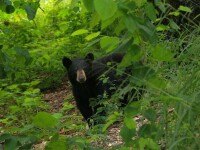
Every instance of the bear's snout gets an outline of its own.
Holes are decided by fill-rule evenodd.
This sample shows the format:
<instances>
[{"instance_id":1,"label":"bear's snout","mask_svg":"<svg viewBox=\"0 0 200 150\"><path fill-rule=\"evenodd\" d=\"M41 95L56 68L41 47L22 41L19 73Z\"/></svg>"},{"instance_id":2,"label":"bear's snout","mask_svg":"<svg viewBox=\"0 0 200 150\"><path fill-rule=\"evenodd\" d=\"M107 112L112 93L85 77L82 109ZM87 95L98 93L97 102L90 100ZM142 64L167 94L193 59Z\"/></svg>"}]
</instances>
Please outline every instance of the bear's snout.
<instances>
[{"instance_id":1,"label":"bear's snout","mask_svg":"<svg viewBox=\"0 0 200 150\"><path fill-rule=\"evenodd\" d=\"M83 69L79 69L78 71L77 69L77 79L76 77L77 82L82 83L84 83L86 80L86 75L84 70Z\"/></svg>"}]
</instances>

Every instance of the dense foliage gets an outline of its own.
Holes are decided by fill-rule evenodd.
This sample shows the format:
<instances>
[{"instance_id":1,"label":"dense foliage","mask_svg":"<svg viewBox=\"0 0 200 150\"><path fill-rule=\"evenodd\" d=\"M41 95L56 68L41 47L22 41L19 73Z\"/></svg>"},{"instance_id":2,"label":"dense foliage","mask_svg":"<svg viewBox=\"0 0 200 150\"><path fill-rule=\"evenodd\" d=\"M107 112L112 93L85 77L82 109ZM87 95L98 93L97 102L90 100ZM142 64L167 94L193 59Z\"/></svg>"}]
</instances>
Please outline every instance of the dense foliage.
<instances>
[{"instance_id":1,"label":"dense foliage","mask_svg":"<svg viewBox=\"0 0 200 150\"><path fill-rule=\"evenodd\" d=\"M21 149L32 149L37 143L47 142L44 149L102 149L95 145L93 141L104 140L108 130L115 122L121 125L120 135L124 143L111 147L115 149L200 149L200 108L199 104L200 90L200 56L199 52L200 44L199 26L198 21L199 14L197 6L198 2L194 0L190 7L186 7L183 2L175 4L170 1L164 2L160 0L151 1L143 0L73 0L69 1L59 0L52 1L26 0L0 0L0 125L0 147L10 150ZM114 52L125 52L126 54L123 60L117 67L117 72L122 75L127 67L131 69L130 74L126 81L128 85L122 88L109 100L103 102L104 108L108 112L106 117L98 119L106 120L105 124L101 124L91 129L87 129L79 114L70 114L74 107L71 103L74 97L66 93L66 98L63 105L58 112L52 112L50 104L44 101L43 94L48 90L55 90L63 86L65 71L61 63L62 57L80 57L89 52L94 53L96 58ZM139 87L146 91L140 100L136 102L131 102L122 110L118 109L116 97L121 97L135 89L139 91ZM141 114L142 119L149 120L138 128L137 123L133 117ZM77 131L77 135L70 134ZM62 133L63 129L67 135Z\"/></svg>"}]
</instances>

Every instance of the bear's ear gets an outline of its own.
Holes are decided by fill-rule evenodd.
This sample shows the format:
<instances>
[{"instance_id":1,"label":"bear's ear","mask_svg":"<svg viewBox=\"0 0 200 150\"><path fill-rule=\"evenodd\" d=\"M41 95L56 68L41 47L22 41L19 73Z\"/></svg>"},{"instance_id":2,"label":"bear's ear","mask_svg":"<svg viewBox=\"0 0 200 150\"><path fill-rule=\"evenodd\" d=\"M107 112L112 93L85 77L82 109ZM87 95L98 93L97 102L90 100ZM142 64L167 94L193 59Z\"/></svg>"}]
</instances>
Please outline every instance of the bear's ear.
<instances>
[{"instance_id":1,"label":"bear's ear","mask_svg":"<svg viewBox=\"0 0 200 150\"><path fill-rule=\"evenodd\" d=\"M93 61L94 59L94 55L92 53L88 53L85 58L87 60Z\"/></svg>"},{"instance_id":2,"label":"bear's ear","mask_svg":"<svg viewBox=\"0 0 200 150\"><path fill-rule=\"evenodd\" d=\"M64 66L68 69L72 62L69 58L65 57L63 57L62 62Z\"/></svg>"}]
</instances>

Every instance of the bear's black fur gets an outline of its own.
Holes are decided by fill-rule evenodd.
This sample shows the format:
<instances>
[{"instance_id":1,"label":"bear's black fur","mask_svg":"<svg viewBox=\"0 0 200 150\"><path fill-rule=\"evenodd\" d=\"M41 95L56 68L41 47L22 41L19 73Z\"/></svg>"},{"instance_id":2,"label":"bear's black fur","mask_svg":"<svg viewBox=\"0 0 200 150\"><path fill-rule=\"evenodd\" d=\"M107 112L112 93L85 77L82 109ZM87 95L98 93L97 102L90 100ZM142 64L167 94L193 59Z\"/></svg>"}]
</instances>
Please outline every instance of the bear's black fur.
<instances>
[{"instance_id":1,"label":"bear's black fur","mask_svg":"<svg viewBox=\"0 0 200 150\"><path fill-rule=\"evenodd\" d=\"M94 61L94 57L92 53L89 53L84 59L80 58L72 60L66 57L63 58L63 64L66 68L68 72L68 78L72 85L73 94L75 98L77 106L83 116L90 126L89 118L90 119L97 111L98 105L94 108L93 109L90 105L90 100L94 98L97 99L97 97L101 96L106 92L109 98L112 95L115 90L114 89L110 89L111 85L112 84L117 85L116 86L120 84L122 80L118 79L114 68L116 63L120 63L122 61L124 54L122 53L114 53L101 58ZM108 82L104 84L103 83L99 78L103 73L107 77L109 77ZM109 62L111 62L111 66L106 65Z\"/></svg>"}]
</instances>

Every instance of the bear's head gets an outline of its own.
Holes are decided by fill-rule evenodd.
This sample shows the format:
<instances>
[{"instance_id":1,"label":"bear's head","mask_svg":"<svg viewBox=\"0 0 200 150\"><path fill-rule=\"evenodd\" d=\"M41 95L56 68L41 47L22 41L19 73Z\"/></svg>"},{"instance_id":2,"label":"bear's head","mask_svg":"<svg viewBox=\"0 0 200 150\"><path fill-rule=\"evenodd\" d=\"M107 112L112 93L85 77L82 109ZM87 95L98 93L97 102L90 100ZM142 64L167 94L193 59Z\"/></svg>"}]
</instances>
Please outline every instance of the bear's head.
<instances>
[{"instance_id":1,"label":"bear's head","mask_svg":"<svg viewBox=\"0 0 200 150\"><path fill-rule=\"evenodd\" d=\"M94 59L94 55L91 53L88 54L84 57L86 58L79 58L72 60L66 57L64 57L62 61L64 65L68 72L68 77L71 83L76 83L74 82L82 83L86 82L87 78L87 76L92 69L92 62Z\"/></svg>"}]
</instances>

